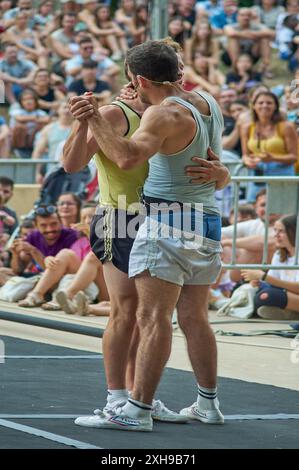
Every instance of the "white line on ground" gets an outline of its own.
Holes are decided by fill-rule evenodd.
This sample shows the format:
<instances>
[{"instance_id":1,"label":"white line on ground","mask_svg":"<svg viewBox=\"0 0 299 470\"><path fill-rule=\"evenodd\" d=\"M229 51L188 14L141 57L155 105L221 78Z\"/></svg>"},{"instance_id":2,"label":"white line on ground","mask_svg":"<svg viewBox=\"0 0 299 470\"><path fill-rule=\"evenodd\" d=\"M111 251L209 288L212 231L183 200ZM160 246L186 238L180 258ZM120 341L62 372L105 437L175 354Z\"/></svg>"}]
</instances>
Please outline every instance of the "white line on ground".
<instances>
[{"instance_id":1,"label":"white line on ground","mask_svg":"<svg viewBox=\"0 0 299 470\"><path fill-rule=\"evenodd\" d=\"M8 355L4 356L0 356L0 360L13 359L97 359L95 360L103 359L103 356L98 355L80 356L81 355L68 356L64 355L58 356L52 355L54 356L38 355L33 356L35 355L30 356L30 355L26 356L20 355L22 356L12 355Z\"/></svg>"},{"instance_id":2,"label":"white line on ground","mask_svg":"<svg viewBox=\"0 0 299 470\"><path fill-rule=\"evenodd\" d=\"M237 415L225 415L225 420L233 421L246 420L282 420L299 419L299 414L291 414L279 413L277 414L259 414ZM74 419L81 415L85 415L88 413L78 413L76 414L0 414L0 419Z\"/></svg>"},{"instance_id":3,"label":"white line on ground","mask_svg":"<svg viewBox=\"0 0 299 470\"><path fill-rule=\"evenodd\" d=\"M88 443L83 442L68 438L67 437L51 433L35 428L29 426L25 426L20 424L0 419L0 426L1 426L23 432L40 437L69 446L74 447L80 449L102 449L101 447L97 447Z\"/></svg>"}]
</instances>

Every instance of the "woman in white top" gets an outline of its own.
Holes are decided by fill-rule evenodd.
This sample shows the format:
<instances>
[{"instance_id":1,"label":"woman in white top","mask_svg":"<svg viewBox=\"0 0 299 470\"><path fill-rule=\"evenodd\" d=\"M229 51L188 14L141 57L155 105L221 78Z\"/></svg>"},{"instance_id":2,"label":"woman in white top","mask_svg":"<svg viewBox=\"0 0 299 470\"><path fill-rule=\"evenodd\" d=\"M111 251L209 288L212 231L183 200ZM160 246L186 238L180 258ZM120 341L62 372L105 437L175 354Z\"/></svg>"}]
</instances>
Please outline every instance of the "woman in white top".
<instances>
[{"instance_id":1,"label":"woman in white top","mask_svg":"<svg viewBox=\"0 0 299 470\"><path fill-rule=\"evenodd\" d=\"M299 319L299 270L291 270L286 268L295 264L295 250L296 228L297 215L282 216L274 225L275 238L277 250L274 255L272 260L272 264L281 266L282 270L271 269L267 272L260 270L242 270L242 276L246 281L250 281L253 286L260 287L255 297L255 303L258 315L264 318L279 320L288 320Z\"/></svg>"}]
</instances>

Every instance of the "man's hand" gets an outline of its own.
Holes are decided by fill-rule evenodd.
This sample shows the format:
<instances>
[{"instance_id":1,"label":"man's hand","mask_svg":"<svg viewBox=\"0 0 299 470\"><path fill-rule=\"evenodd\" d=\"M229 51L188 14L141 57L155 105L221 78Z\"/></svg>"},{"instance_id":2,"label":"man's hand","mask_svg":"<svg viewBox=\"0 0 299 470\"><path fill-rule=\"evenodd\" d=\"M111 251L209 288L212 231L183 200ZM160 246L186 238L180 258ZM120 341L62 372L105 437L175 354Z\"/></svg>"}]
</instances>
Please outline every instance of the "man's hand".
<instances>
[{"instance_id":1,"label":"man's hand","mask_svg":"<svg viewBox=\"0 0 299 470\"><path fill-rule=\"evenodd\" d=\"M32 255L35 249L35 247L29 243L25 241L20 241L22 240L18 241L17 242L17 252L21 252L22 251L28 254Z\"/></svg>"},{"instance_id":2,"label":"man's hand","mask_svg":"<svg viewBox=\"0 0 299 470\"><path fill-rule=\"evenodd\" d=\"M192 161L198 164L195 166L189 166L185 168L185 174L191 177L190 183L195 184L200 184L212 182L220 183L230 179L228 170L221 162L218 156L209 148L208 153L209 159L207 160L197 157L193 157Z\"/></svg>"},{"instance_id":3,"label":"man's hand","mask_svg":"<svg viewBox=\"0 0 299 470\"><path fill-rule=\"evenodd\" d=\"M57 259L53 256L49 256L44 259L46 269L55 269L59 264L59 260Z\"/></svg>"},{"instance_id":4,"label":"man's hand","mask_svg":"<svg viewBox=\"0 0 299 470\"><path fill-rule=\"evenodd\" d=\"M116 100L133 100L137 98L137 93L132 83L133 82L130 82L124 86L123 87L120 91L119 97L118 95L116 98Z\"/></svg>"},{"instance_id":5,"label":"man's hand","mask_svg":"<svg viewBox=\"0 0 299 470\"><path fill-rule=\"evenodd\" d=\"M89 95L85 94L82 96L75 96L69 99L69 107L70 111L74 118L80 121L84 121L90 118L94 115L95 111L94 104L90 102ZM98 104L96 108L97 109L98 108Z\"/></svg>"}]
</instances>

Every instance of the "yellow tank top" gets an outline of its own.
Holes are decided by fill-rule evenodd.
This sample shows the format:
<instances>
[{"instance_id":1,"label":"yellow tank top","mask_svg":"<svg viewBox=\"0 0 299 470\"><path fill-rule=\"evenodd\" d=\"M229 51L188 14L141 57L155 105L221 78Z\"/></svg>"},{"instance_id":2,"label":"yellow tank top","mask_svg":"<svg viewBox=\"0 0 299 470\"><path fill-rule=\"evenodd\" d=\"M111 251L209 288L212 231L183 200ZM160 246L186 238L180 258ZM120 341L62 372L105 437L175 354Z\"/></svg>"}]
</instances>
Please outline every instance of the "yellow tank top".
<instances>
[{"instance_id":1,"label":"yellow tank top","mask_svg":"<svg viewBox=\"0 0 299 470\"><path fill-rule=\"evenodd\" d=\"M283 138L283 134L282 123L276 124L275 129L275 134L267 139L258 139L255 134L256 130L256 124L252 123L250 126L249 131L248 148L251 153L262 156L261 154L266 153L271 153L275 159L275 155L279 157L284 156L287 152L285 142Z\"/></svg>"},{"instance_id":2,"label":"yellow tank top","mask_svg":"<svg viewBox=\"0 0 299 470\"><path fill-rule=\"evenodd\" d=\"M99 201L100 205L109 206L118 209L127 210L129 206L134 204L137 211L141 192L143 186L148 173L148 162L130 170L121 170L115 163L111 161L101 152L95 154L94 159L98 172L98 180L100 193L100 197ZM125 137L130 138L140 125L140 117L136 112L123 102L118 101L112 104L120 107L125 114L128 124L128 130ZM121 200L118 196L122 196ZM133 208L130 209L134 212Z\"/></svg>"}]
</instances>

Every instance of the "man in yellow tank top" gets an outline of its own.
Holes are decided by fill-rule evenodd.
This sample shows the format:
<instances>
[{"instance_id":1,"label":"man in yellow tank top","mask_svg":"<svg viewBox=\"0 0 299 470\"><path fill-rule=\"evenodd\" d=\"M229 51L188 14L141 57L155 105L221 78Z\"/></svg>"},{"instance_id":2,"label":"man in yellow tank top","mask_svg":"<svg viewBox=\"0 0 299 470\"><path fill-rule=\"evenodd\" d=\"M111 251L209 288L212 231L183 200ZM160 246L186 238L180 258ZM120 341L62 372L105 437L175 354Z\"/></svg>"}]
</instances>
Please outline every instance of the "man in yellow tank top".
<instances>
[{"instance_id":1,"label":"man in yellow tank top","mask_svg":"<svg viewBox=\"0 0 299 470\"><path fill-rule=\"evenodd\" d=\"M134 328L136 304L136 294L134 282L127 277L128 258L133 241L113 239L111 245L105 248L105 237L96 237L96 221L93 225L94 241L92 240L93 249L99 258L104 262L104 269L111 300L111 315L104 339L103 346L108 386L108 405L116 406L125 401L128 395L125 386L125 374L131 337L131 333ZM128 173L121 170L98 151L97 145L88 132L88 125L84 119L76 123L72 135L66 145L64 155L64 165L67 171L76 171L88 162L92 155L97 151L96 161L99 172L100 189L103 188L100 201L101 205L97 216L100 220L113 207L118 212L126 207L120 208L117 199L118 194L127 194L129 203L138 202L140 190L147 172L146 166L137 167L137 173L128 178ZM124 102L125 107L129 104L132 112L126 112L126 117L119 107L114 105L101 108L101 113L114 127L118 134L123 136L132 134L132 128L128 129L127 119L136 123L136 112L141 114L145 108L137 99L128 103ZM159 418L168 421L183 422L183 417L168 411L163 405ZM218 168L217 178L223 181L223 177L227 170L217 162L211 162L208 172L208 177ZM82 115L90 110L87 105L81 109ZM127 214L127 224L134 215L136 214ZM73 103L79 102L80 98L74 98ZM157 402L157 408L161 407L161 403ZM154 418L156 412L154 402ZM91 420L89 426L94 426ZM134 192L136 196L134 202Z\"/></svg>"}]
</instances>

